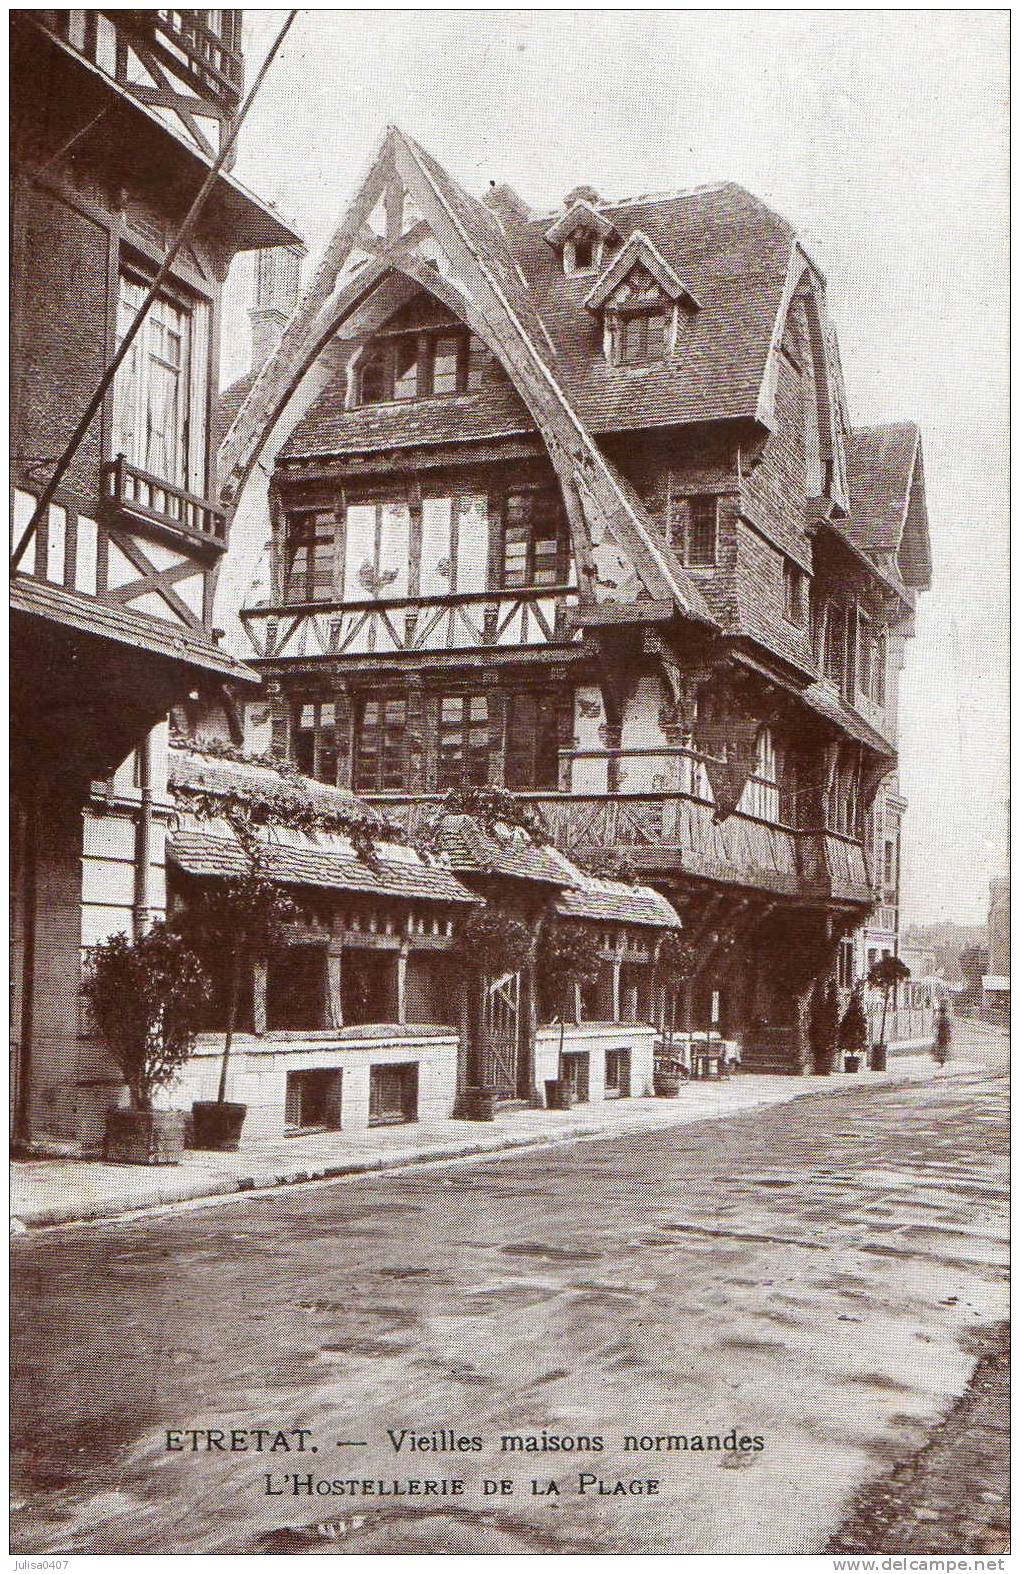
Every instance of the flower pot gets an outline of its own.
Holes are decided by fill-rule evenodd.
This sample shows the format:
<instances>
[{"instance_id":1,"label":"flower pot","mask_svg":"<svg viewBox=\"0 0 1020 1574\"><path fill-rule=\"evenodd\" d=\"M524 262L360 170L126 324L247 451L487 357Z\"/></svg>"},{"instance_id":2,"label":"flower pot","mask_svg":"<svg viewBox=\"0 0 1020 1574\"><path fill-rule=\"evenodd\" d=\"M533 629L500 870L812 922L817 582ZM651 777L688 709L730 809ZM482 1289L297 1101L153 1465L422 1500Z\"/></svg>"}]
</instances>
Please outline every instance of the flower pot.
<instances>
[{"instance_id":1,"label":"flower pot","mask_svg":"<svg viewBox=\"0 0 1020 1574\"><path fill-rule=\"evenodd\" d=\"M241 1133L247 1111L247 1105L233 1102L195 1101L192 1106L193 1129L192 1144L195 1149L210 1151L236 1151L239 1145Z\"/></svg>"},{"instance_id":2,"label":"flower pot","mask_svg":"<svg viewBox=\"0 0 1020 1574\"><path fill-rule=\"evenodd\" d=\"M876 1044L872 1046L870 1061L870 1069L874 1071L887 1071L887 1046L884 1044Z\"/></svg>"},{"instance_id":3,"label":"flower pot","mask_svg":"<svg viewBox=\"0 0 1020 1574\"><path fill-rule=\"evenodd\" d=\"M677 1072L655 1071L653 1077L653 1084L655 1095L662 1098L678 1098L683 1077Z\"/></svg>"},{"instance_id":4,"label":"flower pot","mask_svg":"<svg viewBox=\"0 0 1020 1574\"><path fill-rule=\"evenodd\" d=\"M107 1111L104 1131L103 1158L110 1162L128 1164L165 1165L179 1163L183 1149L185 1116L183 1112L170 1110L145 1110L114 1108Z\"/></svg>"},{"instance_id":5,"label":"flower pot","mask_svg":"<svg viewBox=\"0 0 1020 1574\"><path fill-rule=\"evenodd\" d=\"M497 1094L495 1089L483 1087L466 1088L464 1105L465 1117L470 1120L489 1122L494 1121L496 1110Z\"/></svg>"},{"instance_id":6,"label":"flower pot","mask_svg":"<svg viewBox=\"0 0 1020 1574\"><path fill-rule=\"evenodd\" d=\"M569 1110L575 1104L574 1090L572 1085L567 1079L550 1079L545 1082L546 1102L546 1107L550 1109L563 1110Z\"/></svg>"},{"instance_id":7,"label":"flower pot","mask_svg":"<svg viewBox=\"0 0 1020 1574\"><path fill-rule=\"evenodd\" d=\"M860 1070L862 1058L860 1054L854 1053L848 1053L845 1055L844 1068L847 1073L858 1073Z\"/></svg>"}]
</instances>

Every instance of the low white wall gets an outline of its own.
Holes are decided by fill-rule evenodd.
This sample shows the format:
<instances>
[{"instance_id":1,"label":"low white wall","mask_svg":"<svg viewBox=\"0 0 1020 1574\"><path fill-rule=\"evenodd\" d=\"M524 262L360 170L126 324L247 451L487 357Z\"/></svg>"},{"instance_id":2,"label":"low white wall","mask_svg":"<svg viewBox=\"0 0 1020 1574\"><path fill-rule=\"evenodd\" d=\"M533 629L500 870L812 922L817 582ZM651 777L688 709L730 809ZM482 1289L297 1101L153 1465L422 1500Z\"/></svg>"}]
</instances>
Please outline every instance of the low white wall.
<instances>
[{"instance_id":1,"label":"low white wall","mask_svg":"<svg viewBox=\"0 0 1020 1574\"><path fill-rule=\"evenodd\" d=\"M563 1052L585 1052L588 1057L589 1103L605 1101L605 1067L607 1051L626 1049L630 1051L630 1097L640 1097L652 1092L653 1058L656 1030L648 1024L583 1023L565 1026ZM539 1027L536 1034L534 1059L536 1087L540 1095L544 1095L545 1081L557 1078L561 1028L557 1025Z\"/></svg>"},{"instance_id":2,"label":"low white wall","mask_svg":"<svg viewBox=\"0 0 1020 1574\"><path fill-rule=\"evenodd\" d=\"M228 1075L228 1099L248 1105L242 1140L244 1147L285 1136L286 1077L289 1072L324 1069L341 1071L340 1128L343 1132L368 1129L370 1075L373 1065L418 1065L418 1123L426 1124L451 1117L456 1097L458 1037L455 1031L430 1028L415 1032L396 1027L387 1035L355 1029L302 1033L239 1034L235 1037ZM174 1108L189 1109L193 1101L216 1098L223 1038L221 1034L203 1034L198 1040L196 1051L179 1076L166 1102Z\"/></svg>"}]
</instances>

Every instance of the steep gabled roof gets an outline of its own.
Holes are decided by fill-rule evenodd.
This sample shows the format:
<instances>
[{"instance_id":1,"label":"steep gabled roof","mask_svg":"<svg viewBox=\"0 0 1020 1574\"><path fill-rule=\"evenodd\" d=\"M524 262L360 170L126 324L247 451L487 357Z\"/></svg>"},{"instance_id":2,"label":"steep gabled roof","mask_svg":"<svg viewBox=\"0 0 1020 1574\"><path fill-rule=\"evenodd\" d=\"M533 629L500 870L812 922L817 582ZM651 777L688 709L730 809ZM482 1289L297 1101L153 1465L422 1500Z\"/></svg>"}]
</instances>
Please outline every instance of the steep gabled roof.
<instances>
[{"instance_id":1,"label":"steep gabled roof","mask_svg":"<svg viewBox=\"0 0 1020 1574\"><path fill-rule=\"evenodd\" d=\"M847 463L850 498L850 518L842 528L852 544L871 555L897 555L903 582L918 588L928 588L932 571L919 429L911 422L889 424L853 430L847 441Z\"/></svg>"},{"instance_id":2,"label":"steep gabled roof","mask_svg":"<svg viewBox=\"0 0 1020 1574\"><path fill-rule=\"evenodd\" d=\"M463 191L427 152L397 129L390 128L379 154L349 208L304 301L286 329L279 349L257 376L220 447L221 481L226 495L235 497L289 396L330 335L365 296L358 264L366 256L420 281L431 269L435 294L462 307L461 314L503 363L544 441L562 487L572 535L581 598L585 601L663 602L685 616L713 627L716 623L698 587L664 545L644 506L626 491L576 407L559 364L555 344L534 303L534 292L509 242L510 231L522 228L507 217L503 224L489 208ZM405 226L409 203L415 219Z\"/></svg>"}]
</instances>

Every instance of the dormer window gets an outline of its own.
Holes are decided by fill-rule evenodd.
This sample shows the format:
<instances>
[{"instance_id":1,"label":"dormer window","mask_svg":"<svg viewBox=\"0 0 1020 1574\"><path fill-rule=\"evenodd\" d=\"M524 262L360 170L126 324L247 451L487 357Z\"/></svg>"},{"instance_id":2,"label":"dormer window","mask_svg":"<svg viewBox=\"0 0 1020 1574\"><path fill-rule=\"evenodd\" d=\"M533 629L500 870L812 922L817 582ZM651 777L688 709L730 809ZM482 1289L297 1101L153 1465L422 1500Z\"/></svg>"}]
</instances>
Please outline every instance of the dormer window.
<instances>
[{"instance_id":1,"label":"dormer window","mask_svg":"<svg viewBox=\"0 0 1020 1574\"><path fill-rule=\"evenodd\" d=\"M664 360L668 354L672 313L652 310L620 315L614 327L616 342L612 359L619 364L630 365L646 364Z\"/></svg>"},{"instance_id":2,"label":"dormer window","mask_svg":"<svg viewBox=\"0 0 1020 1574\"><path fill-rule=\"evenodd\" d=\"M603 266L612 245L620 243L618 233L614 225L596 208L597 196L590 188L580 188L567 199L567 210L545 233L544 239L560 254L564 274L568 276L594 272Z\"/></svg>"},{"instance_id":3,"label":"dormer window","mask_svg":"<svg viewBox=\"0 0 1020 1574\"><path fill-rule=\"evenodd\" d=\"M593 268L595 264L595 237L585 234L580 234L574 239L573 250L573 272L587 271Z\"/></svg>"},{"instance_id":4,"label":"dormer window","mask_svg":"<svg viewBox=\"0 0 1020 1574\"><path fill-rule=\"evenodd\" d=\"M605 268L584 305L603 320L605 354L610 363L624 367L660 363L676 354L682 326L690 321L700 306L666 259L642 232L634 232L614 260Z\"/></svg>"}]
</instances>

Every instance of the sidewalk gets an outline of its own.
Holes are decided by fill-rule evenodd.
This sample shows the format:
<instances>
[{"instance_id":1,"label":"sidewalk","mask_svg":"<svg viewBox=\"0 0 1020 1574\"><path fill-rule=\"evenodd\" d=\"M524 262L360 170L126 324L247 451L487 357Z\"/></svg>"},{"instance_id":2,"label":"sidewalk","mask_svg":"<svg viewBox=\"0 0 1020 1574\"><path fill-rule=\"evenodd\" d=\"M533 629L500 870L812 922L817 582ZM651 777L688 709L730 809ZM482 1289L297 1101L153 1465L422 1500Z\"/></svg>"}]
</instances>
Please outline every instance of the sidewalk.
<instances>
[{"instance_id":1,"label":"sidewalk","mask_svg":"<svg viewBox=\"0 0 1020 1574\"><path fill-rule=\"evenodd\" d=\"M570 1111L516 1110L487 1123L456 1120L296 1137L234 1153L186 1152L180 1165L163 1167L123 1166L74 1157L19 1160L11 1168L12 1231L128 1216L176 1203L438 1161L660 1129L714 1119L799 1098L964 1073L980 1069L967 1061L952 1060L944 1072L937 1073L930 1056L897 1056L889 1071L804 1078L740 1074L724 1081L686 1082L676 1100L646 1098L577 1106Z\"/></svg>"}]
</instances>

